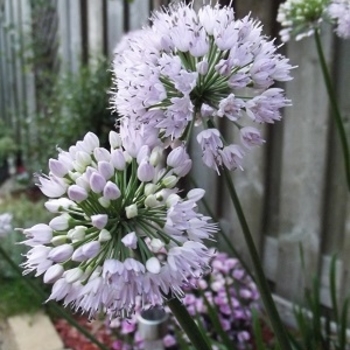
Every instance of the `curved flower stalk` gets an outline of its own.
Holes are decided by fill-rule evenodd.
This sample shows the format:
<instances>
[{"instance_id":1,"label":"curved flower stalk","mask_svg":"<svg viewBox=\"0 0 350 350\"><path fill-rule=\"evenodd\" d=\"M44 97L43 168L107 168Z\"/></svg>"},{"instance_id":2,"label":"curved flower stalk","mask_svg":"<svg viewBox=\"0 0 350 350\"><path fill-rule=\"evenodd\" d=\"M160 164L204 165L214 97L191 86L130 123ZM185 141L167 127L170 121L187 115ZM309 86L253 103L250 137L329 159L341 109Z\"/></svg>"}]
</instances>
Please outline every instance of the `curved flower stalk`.
<instances>
[{"instance_id":1,"label":"curved flower stalk","mask_svg":"<svg viewBox=\"0 0 350 350\"><path fill-rule=\"evenodd\" d=\"M9 213L5 213L0 215L0 238L5 237L11 232L12 232L13 228L12 223L13 215Z\"/></svg>"},{"instance_id":2,"label":"curved flower stalk","mask_svg":"<svg viewBox=\"0 0 350 350\"><path fill-rule=\"evenodd\" d=\"M326 13L326 7L330 0L288 0L281 4L278 10L277 21L280 22L283 28L279 33L282 41L285 42L289 41L291 37L295 37L297 41L309 36L311 36L315 33L315 29L318 28L323 21Z\"/></svg>"},{"instance_id":3,"label":"curved flower stalk","mask_svg":"<svg viewBox=\"0 0 350 350\"><path fill-rule=\"evenodd\" d=\"M176 140L186 141L190 138L193 127L202 124L204 130L199 133L197 140L203 152L202 159L207 166L219 172L222 166L231 170L242 167L242 161L247 150L265 143L256 125L263 123L273 123L281 118L280 109L291 104L281 88L272 87L276 81L287 81L291 79L288 59L277 53L277 47L261 33L262 28L260 23L247 16L242 19L235 19L233 9L229 7L203 6L197 14L191 6L181 3L161 12L155 12L151 20L152 25L125 37L115 50L113 69L115 79L115 91L112 95L113 107L137 129L140 125L150 130L157 130L160 138L172 142ZM233 144L226 142L216 126L216 121L221 118L229 120L239 131L241 140Z\"/></svg>"},{"instance_id":4,"label":"curved flower stalk","mask_svg":"<svg viewBox=\"0 0 350 350\"><path fill-rule=\"evenodd\" d=\"M327 9L327 12L329 16L334 22L337 25L335 30L337 35L341 38L346 39L350 39L350 4L349 0L332 0L330 4Z\"/></svg>"},{"instance_id":5,"label":"curved flower stalk","mask_svg":"<svg viewBox=\"0 0 350 350\"><path fill-rule=\"evenodd\" d=\"M199 277L207 268L212 253L201 243L217 232L217 227L209 218L198 213L196 202L205 194L203 189L193 189L182 199L178 194L179 190L175 186L179 179L190 171L189 158L182 145L172 150L166 159L166 167L161 166L162 149L158 146L151 147L143 145L143 132L124 129L124 133L120 135L112 131L110 135L111 150L100 147L97 135L89 133L67 151L59 150L58 158L49 160L50 174L39 176L39 185L42 192L50 198L45 205L48 210L57 215L47 224L38 224L23 230L27 238L23 243L30 247L23 265L25 274L34 271L36 276L43 275L44 282L53 285L49 300L63 300L64 304L93 316L102 311L113 317L133 313L137 296L143 305L162 305L167 298L183 298L183 283L189 283L188 275Z\"/></svg>"}]
</instances>

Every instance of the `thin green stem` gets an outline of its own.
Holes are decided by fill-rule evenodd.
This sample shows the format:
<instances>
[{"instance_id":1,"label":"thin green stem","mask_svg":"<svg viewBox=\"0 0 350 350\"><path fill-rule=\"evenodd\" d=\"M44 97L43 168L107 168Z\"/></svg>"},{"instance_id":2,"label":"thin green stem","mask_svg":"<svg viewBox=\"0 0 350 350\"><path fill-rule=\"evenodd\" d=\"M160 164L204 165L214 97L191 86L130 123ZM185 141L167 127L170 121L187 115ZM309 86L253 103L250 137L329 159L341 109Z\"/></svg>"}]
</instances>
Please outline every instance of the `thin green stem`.
<instances>
[{"instance_id":1,"label":"thin green stem","mask_svg":"<svg viewBox=\"0 0 350 350\"><path fill-rule=\"evenodd\" d=\"M253 264L253 268L255 275L255 280L259 289L266 311L278 341L283 350L293 350L289 342L288 337L273 300L269 286L263 271L261 262L256 248L240 202L238 196L234 187L230 172L225 167L223 171L231 199L236 211L250 255Z\"/></svg>"},{"instance_id":2,"label":"thin green stem","mask_svg":"<svg viewBox=\"0 0 350 350\"><path fill-rule=\"evenodd\" d=\"M58 315L64 318L68 323L74 327L93 343L98 346L102 350L108 350L110 349L101 343L89 332L85 329L67 312L55 303L53 302L51 303L47 303L47 306ZM8 263L21 278L23 278L29 288L31 288L42 300L46 300L47 296L45 292L38 287L33 281L28 278L24 278L22 275L22 271L14 261L10 257L6 252L0 245L0 254Z\"/></svg>"},{"instance_id":3,"label":"thin green stem","mask_svg":"<svg viewBox=\"0 0 350 350\"><path fill-rule=\"evenodd\" d=\"M197 325L194 321L192 317L188 312L185 306L176 298L172 298L167 300L167 304L175 317L195 348L198 350L211 350L211 346L207 342L200 331Z\"/></svg>"},{"instance_id":4,"label":"thin green stem","mask_svg":"<svg viewBox=\"0 0 350 350\"><path fill-rule=\"evenodd\" d=\"M254 279L254 277L249 267L242 258L239 252L236 250L228 236L228 235L223 229L219 223L218 219L216 217L210 207L207 200L206 200L204 196L201 200L201 201L205 208L208 214L214 221L218 223L221 234L231 254L237 258L240 262L243 267L250 276ZM193 177L191 175L190 180L195 188L199 187L197 183Z\"/></svg>"},{"instance_id":5,"label":"thin green stem","mask_svg":"<svg viewBox=\"0 0 350 350\"><path fill-rule=\"evenodd\" d=\"M345 170L346 174L346 179L349 192L350 190L350 154L348 142L346 134L339 107L338 106L336 95L332 82L326 61L322 45L320 36L319 29L315 29L315 36L314 34L318 54L325 84L333 112L332 115L336 124L339 134L341 144L343 150Z\"/></svg>"}]
</instances>

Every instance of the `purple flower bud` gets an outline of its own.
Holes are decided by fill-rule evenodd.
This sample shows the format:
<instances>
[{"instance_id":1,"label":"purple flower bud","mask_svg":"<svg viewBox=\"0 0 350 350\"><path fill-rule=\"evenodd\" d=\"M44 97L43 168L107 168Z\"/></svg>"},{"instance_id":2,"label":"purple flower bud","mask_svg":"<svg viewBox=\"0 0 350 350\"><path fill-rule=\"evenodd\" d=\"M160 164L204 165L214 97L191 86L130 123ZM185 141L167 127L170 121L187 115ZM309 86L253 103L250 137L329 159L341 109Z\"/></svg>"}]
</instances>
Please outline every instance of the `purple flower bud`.
<instances>
[{"instance_id":1,"label":"purple flower bud","mask_svg":"<svg viewBox=\"0 0 350 350\"><path fill-rule=\"evenodd\" d=\"M114 169L110 162L105 161L102 161L98 162L98 170L101 175L107 180L111 178L114 174Z\"/></svg>"},{"instance_id":2,"label":"purple flower bud","mask_svg":"<svg viewBox=\"0 0 350 350\"><path fill-rule=\"evenodd\" d=\"M100 173L96 172L95 172L91 175L90 182L91 190L96 193L98 193L102 192L106 184L106 180L105 179Z\"/></svg>"},{"instance_id":3,"label":"purple flower bud","mask_svg":"<svg viewBox=\"0 0 350 350\"><path fill-rule=\"evenodd\" d=\"M83 143L84 142L85 149L88 153L92 152L95 148L99 147L99 138L92 132L88 132L84 137Z\"/></svg>"},{"instance_id":4,"label":"purple flower bud","mask_svg":"<svg viewBox=\"0 0 350 350\"><path fill-rule=\"evenodd\" d=\"M130 219L137 216L138 214L138 209L136 204L133 204L125 208L126 216L129 220Z\"/></svg>"},{"instance_id":5,"label":"purple flower bud","mask_svg":"<svg viewBox=\"0 0 350 350\"><path fill-rule=\"evenodd\" d=\"M49 168L52 173L56 176L60 177L64 177L68 172L69 170L65 165L64 163L58 160L54 159L50 159L49 162Z\"/></svg>"},{"instance_id":6,"label":"purple flower bud","mask_svg":"<svg viewBox=\"0 0 350 350\"><path fill-rule=\"evenodd\" d=\"M67 283L71 284L78 281L83 276L84 272L81 268L77 267L66 271L64 276Z\"/></svg>"},{"instance_id":7,"label":"purple flower bud","mask_svg":"<svg viewBox=\"0 0 350 350\"><path fill-rule=\"evenodd\" d=\"M159 274L161 270L161 266L159 260L155 257L150 257L146 262L146 268L150 273L155 274Z\"/></svg>"},{"instance_id":8,"label":"purple flower bud","mask_svg":"<svg viewBox=\"0 0 350 350\"><path fill-rule=\"evenodd\" d=\"M118 148L122 146L122 142L121 138L118 133L114 131L110 131L109 134L109 142L111 146L112 149L114 149Z\"/></svg>"},{"instance_id":9,"label":"purple flower bud","mask_svg":"<svg viewBox=\"0 0 350 350\"><path fill-rule=\"evenodd\" d=\"M63 274L64 272L64 268L59 264L55 264L48 268L43 277L43 278L44 283L48 283L47 284L56 282Z\"/></svg>"},{"instance_id":10,"label":"purple flower bud","mask_svg":"<svg viewBox=\"0 0 350 350\"><path fill-rule=\"evenodd\" d=\"M85 167L91 164L92 159L91 158L90 154L86 152L82 151L78 151L76 154L76 161L80 166Z\"/></svg>"},{"instance_id":11,"label":"purple flower bud","mask_svg":"<svg viewBox=\"0 0 350 350\"><path fill-rule=\"evenodd\" d=\"M105 198L110 200L114 200L119 198L121 194L119 187L114 183L110 181L109 180L106 184L105 188L104 186L103 194Z\"/></svg>"},{"instance_id":12,"label":"purple flower bud","mask_svg":"<svg viewBox=\"0 0 350 350\"><path fill-rule=\"evenodd\" d=\"M203 60L203 61L198 62L196 66L196 69L198 73L202 75L206 75L208 71L209 66L208 62Z\"/></svg>"},{"instance_id":13,"label":"purple flower bud","mask_svg":"<svg viewBox=\"0 0 350 350\"><path fill-rule=\"evenodd\" d=\"M155 174L155 170L154 168L148 161L144 160L142 160L138 168L137 173L138 179L142 182L147 182L153 180Z\"/></svg>"},{"instance_id":14,"label":"purple flower bud","mask_svg":"<svg viewBox=\"0 0 350 350\"><path fill-rule=\"evenodd\" d=\"M144 159L148 159L150 154L150 147L146 145L143 145L139 150L137 154L137 163L140 164Z\"/></svg>"},{"instance_id":15,"label":"purple flower bud","mask_svg":"<svg viewBox=\"0 0 350 350\"><path fill-rule=\"evenodd\" d=\"M103 229L106 225L108 221L108 215L106 214L96 214L91 216L91 221L93 226L99 229Z\"/></svg>"},{"instance_id":16,"label":"purple flower bud","mask_svg":"<svg viewBox=\"0 0 350 350\"><path fill-rule=\"evenodd\" d=\"M122 171L125 169L126 163L125 158L123 152L119 149L115 149L117 150L112 151L111 156L111 161L115 169Z\"/></svg>"},{"instance_id":17,"label":"purple flower bud","mask_svg":"<svg viewBox=\"0 0 350 350\"><path fill-rule=\"evenodd\" d=\"M110 152L106 149L101 147L97 148L95 148L93 153L95 158L98 162L101 161L110 161L111 157L111 156Z\"/></svg>"},{"instance_id":18,"label":"purple flower bud","mask_svg":"<svg viewBox=\"0 0 350 350\"><path fill-rule=\"evenodd\" d=\"M49 222L49 226L54 230L61 231L65 230L69 228L69 225L70 215L66 213L62 214L61 215L54 218Z\"/></svg>"},{"instance_id":19,"label":"purple flower bud","mask_svg":"<svg viewBox=\"0 0 350 350\"><path fill-rule=\"evenodd\" d=\"M189 159L189 157L184 147L180 146L178 147L177 147L170 152L167 158L167 165L173 168L177 167L183 164L183 162Z\"/></svg>"},{"instance_id":20,"label":"purple flower bud","mask_svg":"<svg viewBox=\"0 0 350 350\"><path fill-rule=\"evenodd\" d=\"M62 197L63 198L56 199L52 199L46 202L45 201L44 207L45 205L46 209L52 213L57 213L61 210L63 209L67 209L72 206L74 206L74 202L66 198Z\"/></svg>"},{"instance_id":21,"label":"purple flower bud","mask_svg":"<svg viewBox=\"0 0 350 350\"><path fill-rule=\"evenodd\" d=\"M173 188L176 184L178 182L178 178L176 176L172 175L171 175L169 176L168 176L162 179L161 183L167 188Z\"/></svg>"},{"instance_id":22,"label":"purple flower bud","mask_svg":"<svg viewBox=\"0 0 350 350\"><path fill-rule=\"evenodd\" d=\"M110 241L112 237L110 232L107 230L106 229L102 229L99 234L99 239L98 237L99 242L105 242Z\"/></svg>"},{"instance_id":23,"label":"purple flower bud","mask_svg":"<svg viewBox=\"0 0 350 350\"><path fill-rule=\"evenodd\" d=\"M88 193L87 192L84 188L77 185L71 185L68 189L67 194L68 192L68 197L72 200L79 203L86 199L88 197Z\"/></svg>"},{"instance_id":24,"label":"purple flower bud","mask_svg":"<svg viewBox=\"0 0 350 350\"><path fill-rule=\"evenodd\" d=\"M77 262L82 262L86 260L87 260L87 256L86 258L84 254L81 246L77 248L72 255L71 260Z\"/></svg>"},{"instance_id":25,"label":"purple flower bud","mask_svg":"<svg viewBox=\"0 0 350 350\"><path fill-rule=\"evenodd\" d=\"M190 159L186 159L182 164L177 167L173 169L174 173L180 177L183 177L187 175L190 171L192 167L192 160Z\"/></svg>"},{"instance_id":26,"label":"purple flower bud","mask_svg":"<svg viewBox=\"0 0 350 350\"><path fill-rule=\"evenodd\" d=\"M66 282L64 278L59 278L54 284L52 288L52 292L48 300L58 300L56 301L63 299L67 294L70 291L71 285Z\"/></svg>"},{"instance_id":27,"label":"purple flower bud","mask_svg":"<svg viewBox=\"0 0 350 350\"><path fill-rule=\"evenodd\" d=\"M53 261L57 263L60 263L65 261L69 259L72 255L74 250L72 245L70 244L63 244L63 245L56 247L51 250L48 255L48 259Z\"/></svg>"},{"instance_id":28,"label":"purple flower bud","mask_svg":"<svg viewBox=\"0 0 350 350\"><path fill-rule=\"evenodd\" d=\"M97 241L93 241L87 243L82 246L82 251L85 257L88 258L94 258L99 253L100 249L100 243Z\"/></svg>"},{"instance_id":29,"label":"purple flower bud","mask_svg":"<svg viewBox=\"0 0 350 350\"><path fill-rule=\"evenodd\" d=\"M121 240L125 246L132 249L136 249L137 247L137 237L134 231L125 235Z\"/></svg>"},{"instance_id":30,"label":"purple flower bud","mask_svg":"<svg viewBox=\"0 0 350 350\"><path fill-rule=\"evenodd\" d=\"M190 190L187 195L187 198L196 202L203 198L203 197L205 194L205 190L200 188L197 188Z\"/></svg>"}]
</instances>

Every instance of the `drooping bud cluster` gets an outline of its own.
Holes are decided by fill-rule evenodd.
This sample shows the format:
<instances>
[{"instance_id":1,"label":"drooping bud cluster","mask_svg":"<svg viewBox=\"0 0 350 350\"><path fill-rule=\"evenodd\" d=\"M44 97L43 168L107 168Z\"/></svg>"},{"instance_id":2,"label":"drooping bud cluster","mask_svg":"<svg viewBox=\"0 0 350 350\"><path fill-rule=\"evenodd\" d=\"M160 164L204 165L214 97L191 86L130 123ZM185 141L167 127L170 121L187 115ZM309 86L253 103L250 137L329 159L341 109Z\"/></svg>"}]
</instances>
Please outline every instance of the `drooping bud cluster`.
<instances>
[{"instance_id":1,"label":"drooping bud cluster","mask_svg":"<svg viewBox=\"0 0 350 350\"><path fill-rule=\"evenodd\" d=\"M188 140L194 125L203 124L205 130L197 137L203 151L203 160L206 165L218 171L223 165L232 170L240 166L245 150L260 145L264 142L258 129L252 126L253 123L271 123L281 119L280 109L291 104L289 100L285 98L283 89L272 87L276 81L286 81L291 79L289 74L291 67L287 59L276 52L277 47L261 33L261 24L248 16L240 20L235 20L233 9L229 7L203 6L197 14L191 5L181 4L170 6L169 10L153 13L152 25L127 36L115 50L114 70L116 90L112 101L115 109L135 127L142 125L151 130L157 130L161 138ZM227 118L239 131L242 139L241 144L230 145L217 130L216 122L217 118Z\"/></svg>"},{"instance_id":2,"label":"drooping bud cluster","mask_svg":"<svg viewBox=\"0 0 350 350\"><path fill-rule=\"evenodd\" d=\"M295 37L297 41L314 34L316 28L318 28L323 21L326 8L330 0L288 0L280 5L277 17L277 21L280 22L283 28L279 33L282 41L285 42L289 41L291 37Z\"/></svg>"},{"instance_id":3,"label":"drooping bud cluster","mask_svg":"<svg viewBox=\"0 0 350 350\"><path fill-rule=\"evenodd\" d=\"M204 194L204 190L192 189L183 200L179 197L176 182L190 171L191 161L184 148L180 146L171 151L167 158L165 167L161 166L162 150L159 146L152 147L144 145L143 132L124 129L123 134L110 133L111 150L100 147L98 137L90 132L67 151L60 150L57 159L49 159L50 174L39 176L39 185L42 192L51 199L44 204L50 212L57 214L48 224L38 224L24 230L27 240L23 243L31 247L23 265L27 274L35 270L36 276L43 275L44 283L54 284L49 299L63 300L65 304L93 315L102 310L107 311L112 317L132 310L138 295L144 304L161 304L166 296L183 297L182 286L187 280L188 273L194 276L207 267L210 254L202 242L218 230L216 225L210 222L210 218L196 212L196 203Z\"/></svg>"},{"instance_id":4,"label":"drooping bud cluster","mask_svg":"<svg viewBox=\"0 0 350 350\"><path fill-rule=\"evenodd\" d=\"M0 215L0 238L3 237L7 236L13 229L12 224L13 215L9 213L5 213Z\"/></svg>"}]
</instances>

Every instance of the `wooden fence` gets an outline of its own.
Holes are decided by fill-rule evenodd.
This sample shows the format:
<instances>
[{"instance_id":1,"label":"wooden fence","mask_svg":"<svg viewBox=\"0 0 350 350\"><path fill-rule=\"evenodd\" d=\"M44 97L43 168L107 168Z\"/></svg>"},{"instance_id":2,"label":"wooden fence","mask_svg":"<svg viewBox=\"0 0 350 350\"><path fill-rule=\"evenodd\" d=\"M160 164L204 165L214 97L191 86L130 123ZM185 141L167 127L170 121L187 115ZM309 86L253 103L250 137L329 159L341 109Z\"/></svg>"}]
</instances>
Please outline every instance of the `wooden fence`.
<instances>
[{"instance_id":1,"label":"wooden fence","mask_svg":"<svg viewBox=\"0 0 350 350\"><path fill-rule=\"evenodd\" d=\"M293 64L299 67L293 71L294 80L286 84L287 96L293 100L293 106L285 110L283 121L263 129L268 141L264 146L246 156L243 172L236 171L233 177L272 288L276 294L289 300L298 301L302 299L304 286L310 286L313 275L322 276L322 304L330 306L328 273L332 254L337 253L337 283L339 298L343 299L350 291L350 198L346 188L341 149L333 122L330 117L328 99L324 86L313 39L309 38L299 42L293 42L282 48ZM161 1L135 0L131 5L122 0L49 0L50 6L40 17L40 23L32 24L33 0L0 0L0 116L15 129L19 140L25 137L35 137L35 121L33 116L38 103L36 99L36 73L30 63L30 43L34 33L44 31L50 64L54 70L76 72L83 61L93 61L96 54L105 54L111 57L115 44L124 32L138 28L147 23L150 10L161 5ZM212 209L237 249L249 263L248 256L239 224L221 179L213 172L203 169L198 148L193 143L192 150L195 164L192 175L199 184L208 189L207 194ZM324 27L322 38L334 79L342 112L346 119L347 134L350 135L350 101L349 97L350 77L350 42L336 39L329 28ZM264 22L266 34L276 36L278 28L275 21L278 2L270 0L236 0L235 5L238 18L251 11ZM23 120L30 124L30 133L26 136L20 131ZM301 244L304 252L305 270L301 267L300 248ZM18 49L26 46L25 55L17 55ZM224 125L225 131L230 132L229 126Z\"/></svg>"}]
</instances>

